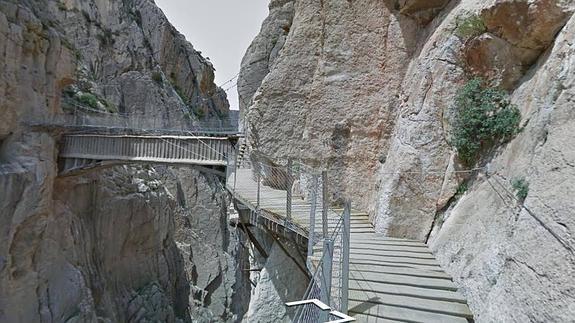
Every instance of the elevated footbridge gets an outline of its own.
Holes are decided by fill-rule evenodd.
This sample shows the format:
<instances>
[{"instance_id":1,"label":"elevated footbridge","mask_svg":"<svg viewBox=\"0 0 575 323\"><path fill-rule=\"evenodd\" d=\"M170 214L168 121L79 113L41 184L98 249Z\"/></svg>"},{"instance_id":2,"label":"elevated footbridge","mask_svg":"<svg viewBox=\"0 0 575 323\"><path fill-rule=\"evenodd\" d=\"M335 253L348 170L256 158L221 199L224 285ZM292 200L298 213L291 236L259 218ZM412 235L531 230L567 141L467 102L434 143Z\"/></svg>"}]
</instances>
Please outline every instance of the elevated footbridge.
<instances>
[{"instance_id":1,"label":"elevated footbridge","mask_svg":"<svg viewBox=\"0 0 575 323\"><path fill-rule=\"evenodd\" d=\"M105 113L93 114L77 113L73 114L55 114L40 120L32 120L27 123L34 128L46 128L57 132L60 137L59 144L59 167L60 175L71 175L96 168L127 163L149 163L175 165L188 165L214 169L223 176L228 158L234 154L238 140L243 135L238 131L238 118L228 118L205 121L164 119L152 116L130 114L126 115Z\"/></svg>"}]
</instances>

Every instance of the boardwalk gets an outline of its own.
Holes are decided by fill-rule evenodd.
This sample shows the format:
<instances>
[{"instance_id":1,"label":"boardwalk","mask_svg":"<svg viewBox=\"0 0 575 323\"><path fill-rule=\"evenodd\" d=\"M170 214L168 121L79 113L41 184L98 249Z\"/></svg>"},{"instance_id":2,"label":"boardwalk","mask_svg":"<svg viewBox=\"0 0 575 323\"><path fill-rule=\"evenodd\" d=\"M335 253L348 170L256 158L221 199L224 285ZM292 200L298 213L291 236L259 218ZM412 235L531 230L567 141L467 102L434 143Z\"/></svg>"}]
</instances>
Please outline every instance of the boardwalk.
<instances>
[{"instance_id":1,"label":"boardwalk","mask_svg":"<svg viewBox=\"0 0 575 323\"><path fill-rule=\"evenodd\" d=\"M375 232L366 214L359 212L352 212L351 219L350 275L349 284L349 313L360 322L466 322L473 317L463 296L457 291L457 287L448 275L443 271L426 245L418 241L389 238ZM247 207L255 211L257 204L257 184L250 169L238 169L236 178L228 177L227 185L235 198ZM260 192L260 207L262 216L273 222L282 223L286 216L286 192L261 185ZM310 214L311 204L294 195L292 207L292 222L296 225L292 230L305 237L310 227ZM334 212L329 214L329 227L336 226L338 215ZM316 221L316 225L321 225L321 216Z\"/></svg>"},{"instance_id":2,"label":"boardwalk","mask_svg":"<svg viewBox=\"0 0 575 323\"><path fill-rule=\"evenodd\" d=\"M260 191L260 208L263 214L269 220L283 225L286 217L286 191L274 189L267 186L262 185ZM238 169L235 180L233 177L228 178L228 187L235 197L245 205L255 210L257 205L257 183L250 169ZM292 218L292 222L297 225L291 229L305 240L308 235L311 205L298 196L294 196L292 200L291 210ZM334 212L330 213L329 218L335 219L340 216ZM319 205L318 209L321 209L321 205ZM235 190L233 187L235 182Z\"/></svg>"}]
</instances>

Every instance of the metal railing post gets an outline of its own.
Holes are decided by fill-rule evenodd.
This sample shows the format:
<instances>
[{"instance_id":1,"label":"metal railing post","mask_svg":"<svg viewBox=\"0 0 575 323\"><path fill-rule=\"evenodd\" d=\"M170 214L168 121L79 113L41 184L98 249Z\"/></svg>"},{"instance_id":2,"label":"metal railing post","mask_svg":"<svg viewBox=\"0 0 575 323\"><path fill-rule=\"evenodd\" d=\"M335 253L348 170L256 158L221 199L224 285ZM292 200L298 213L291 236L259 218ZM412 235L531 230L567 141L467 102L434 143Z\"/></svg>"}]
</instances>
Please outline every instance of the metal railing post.
<instances>
[{"instance_id":1,"label":"metal railing post","mask_svg":"<svg viewBox=\"0 0 575 323\"><path fill-rule=\"evenodd\" d=\"M320 285L321 295L321 300L325 305L332 306L330 301L331 297L332 273L333 249L334 244L333 240L329 239L325 239L323 246L323 259L321 267L322 272ZM327 322L329 318L329 313L323 310L320 315L320 322Z\"/></svg>"},{"instance_id":2,"label":"metal railing post","mask_svg":"<svg viewBox=\"0 0 575 323\"><path fill-rule=\"evenodd\" d=\"M231 170L231 165L230 160L228 157L226 160L226 177L225 179L226 187L229 187L229 177Z\"/></svg>"},{"instance_id":3,"label":"metal railing post","mask_svg":"<svg viewBox=\"0 0 575 323\"><path fill-rule=\"evenodd\" d=\"M234 182L233 189L235 193L236 188L237 178L237 174L239 170L238 163L238 159L239 151L236 151L235 156L235 162L234 166L235 170L234 175Z\"/></svg>"},{"instance_id":4,"label":"metal railing post","mask_svg":"<svg viewBox=\"0 0 575 323\"><path fill-rule=\"evenodd\" d=\"M256 213L259 218L260 214L260 200L261 184L260 186L261 180L261 175L259 171L259 169L256 174L257 186L257 200Z\"/></svg>"},{"instance_id":5,"label":"metal railing post","mask_svg":"<svg viewBox=\"0 0 575 323\"><path fill-rule=\"evenodd\" d=\"M287 179L286 180L286 221L290 221L291 223L291 217L292 197L292 185L293 187L292 169L293 161L290 159L288 159L286 174Z\"/></svg>"},{"instance_id":6,"label":"metal railing post","mask_svg":"<svg viewBox=\"0 0 575 323\"><path fill-rule=\"evenodd\" d=\"M322 213L322 232L324 237L328 237L328 208L329 204L328 191L328 186L327 171L322 171L322 208L323 206Z\"/></svg>"},{"instance_id":7,"label":"metal railing post","mask_svg":"<svg viewBox=\"0 0 575 323\"><path fill-rule=\"evenodd\" d=\"M317 197L317 193L318 179L316 175L312 175L312 185L311 198L310 219L310 223L308 237L308 251L307 255L308 265L311 271L312 266L311 265L311 256L313 256L313 251L315 236L316 209Z\"/></svg>"},{"instance_id":8,"label":"metal railing post","mask_svg":"<svg viewBox=\"0 0 575 323\"><path fill-rule=\"evenodd\" d=\"M343 220L343 224L342 241L343 245L342 256L341 291L341 307L340 311L346 315L348 311L349 282L350 243L350 227L351 205L351 201L347 200L344 207Z\"/></svg>"}]
</instances>

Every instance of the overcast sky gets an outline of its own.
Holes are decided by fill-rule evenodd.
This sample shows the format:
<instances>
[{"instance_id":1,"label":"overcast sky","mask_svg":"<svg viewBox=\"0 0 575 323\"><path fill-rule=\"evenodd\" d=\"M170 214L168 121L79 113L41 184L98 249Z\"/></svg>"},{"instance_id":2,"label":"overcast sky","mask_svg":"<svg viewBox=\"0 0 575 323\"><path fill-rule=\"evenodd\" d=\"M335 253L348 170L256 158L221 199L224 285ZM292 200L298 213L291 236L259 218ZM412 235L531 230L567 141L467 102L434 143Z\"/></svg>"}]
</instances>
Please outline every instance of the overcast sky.
<instances>
[{"instance_id":1,"label":"overcast sky","mask_svg":"<svg viewBox=\"0 0 575 323\"><path fill-rule=\"evenodd\" d=\"M216 84L220 85L238 74L242 57L252 40L259 32L263 20L267 17L269 0L155 0L156 4L162 9L170 21L192 44L196 50L201 51L204 57L209 57L216 70ZM237 89L234 87L227 92L230 103L232 109L238 109L238 102ZM224 90L236 84L236 79L234 82L223 86Z\"/></svg>"}]
</instances>

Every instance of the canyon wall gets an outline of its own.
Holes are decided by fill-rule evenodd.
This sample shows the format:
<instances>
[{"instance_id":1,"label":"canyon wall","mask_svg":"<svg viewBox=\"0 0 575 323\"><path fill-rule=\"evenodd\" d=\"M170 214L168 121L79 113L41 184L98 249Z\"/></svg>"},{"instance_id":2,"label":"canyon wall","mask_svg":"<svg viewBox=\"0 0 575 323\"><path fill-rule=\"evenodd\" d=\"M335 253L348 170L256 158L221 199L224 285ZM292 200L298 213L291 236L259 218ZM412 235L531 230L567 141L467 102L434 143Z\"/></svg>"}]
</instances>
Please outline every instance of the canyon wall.
<instances>
[{"instance_id":1,"label":"canyon wall","mask_svg":"<svg viewBox=\"0 0 575 323\"><path fill-rule=\"evenodd\" d=\"M330 178L340 189L337 193L352 199L354 207L368 211L377 231L391 236L428 241L445 268L454 278L466 296L478 322L569 321L574 313L573 281L569 279L575 269L573 227L574 147L571 133L575 120L570 106L573 89L572 52L575 2L558 0L422 1L329 0L323 1L294 0L290 1L271 1L269 17L244 57L238 88L248 143L254 155L267 155L277 164L291 158L330 170ZM481 156L476 165L463 165L451 141L457 93L469 80L478 77L508 92L510 101L521 111L521 130L512 140ZM518 194L517 179L529 185L525 198Z\"/></svg>"},{"instance_id":2,"label":"canyon wall","mask_svg":"<svg viewBox=\"0 0 575 323\"><path fill-rule=\"evenodd\" d=\"M62 130L49 124L54 117L73 112L96 115L126 113L132 118L142 115L171 126L174 122L218 119L228 115L228 104L224 92L214 84L214 67L175 30L151 0L62 0L22 1L2 0L0 4L0 186L0 322L43 322L222 321L231 322L241 320L249 302L247 276L235 270L246 255L239 246L241 238L228 228L227 206L230 202L218 177L191 169L154 166L119 166L82 175L64 178L57 176L58 141ZM44 127L30 126L41 121Z\"/></svg>"}]
</instances>

